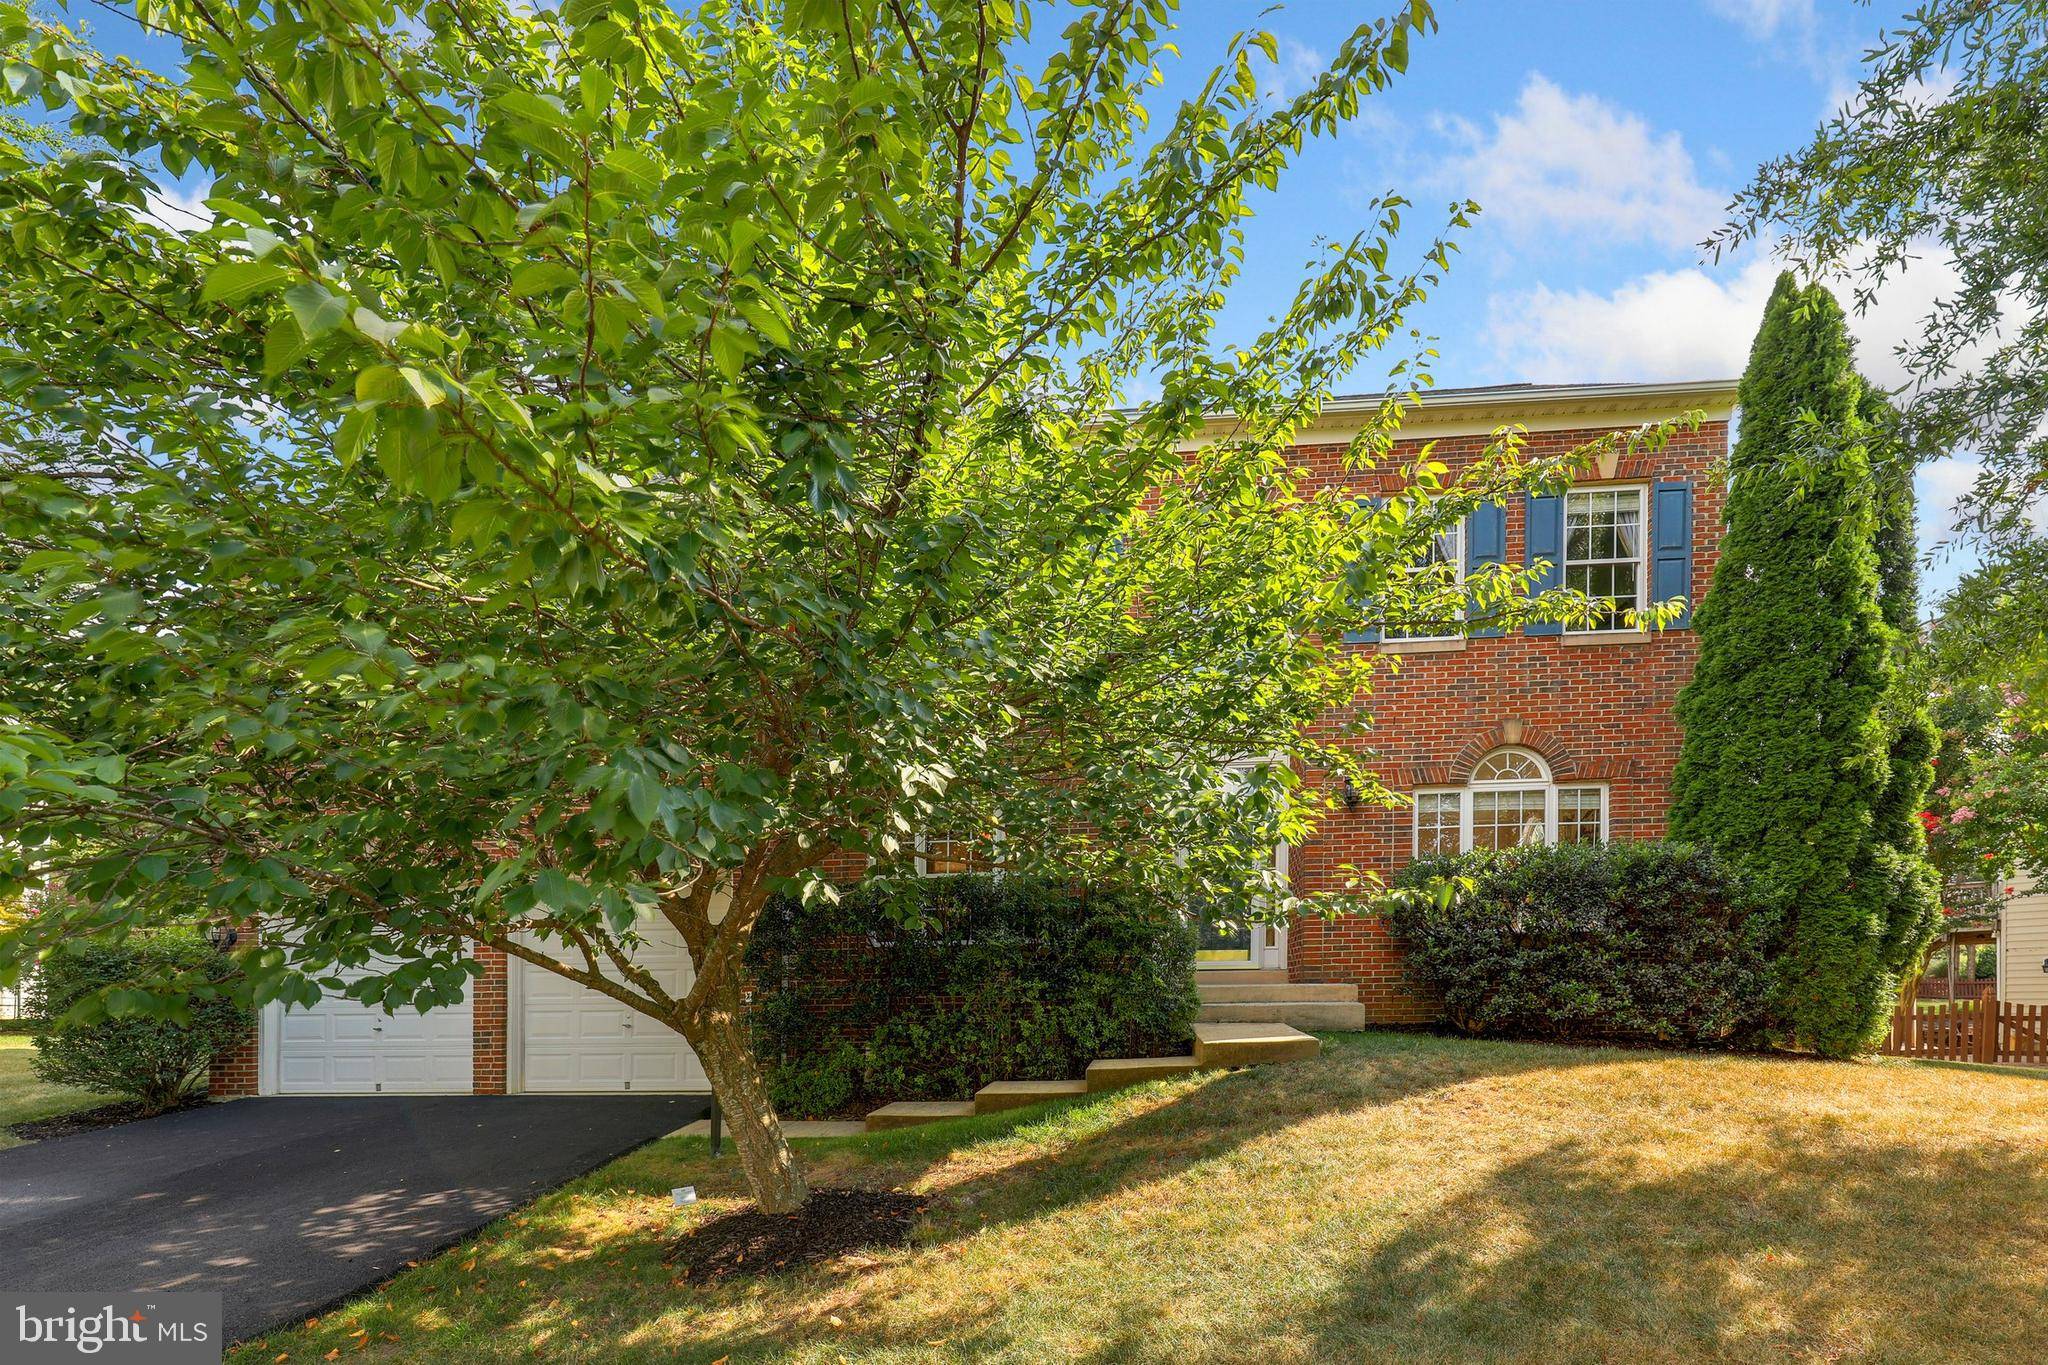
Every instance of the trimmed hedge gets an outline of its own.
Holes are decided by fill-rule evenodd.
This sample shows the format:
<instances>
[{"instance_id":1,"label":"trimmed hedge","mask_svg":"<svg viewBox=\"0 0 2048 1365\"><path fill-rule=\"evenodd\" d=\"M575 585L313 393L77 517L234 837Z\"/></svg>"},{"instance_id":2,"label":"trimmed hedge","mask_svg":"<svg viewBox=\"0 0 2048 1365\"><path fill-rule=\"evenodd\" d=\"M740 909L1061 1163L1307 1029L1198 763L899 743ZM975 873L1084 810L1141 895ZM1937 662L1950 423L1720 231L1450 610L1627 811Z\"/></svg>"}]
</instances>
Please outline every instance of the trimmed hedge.
<instances>
[{"instance_id":1,"label":"trimmed hedge","mask_svg":"<svg viewBox=\"0 0 2048 1365\"><path fill-rule=\"evenodd\" d=\"M1088 1061L1105 1056L1173 1055L1187 1050L1196 1012L1194 927L1174 907L1141 893L1015 877L964 876L871 880L847 888L837 904L802 905L786 897L770 902L754 932L748 956L755 990L751 1024L778 1112L792 1118L824 1116L898 1099L965 1099L989 1080L1079 1077Z\"/></svg>"},{"instance_id":2,"label":"trimmed hedge","mask_svg":"<svg viewBox=\"0 0 2048 1365\"><path fill-rule=\"evenodd\" d=\"M1647 1042L1693 1046L1748 1046L1759 1042L1769 1016L1773 977L1767 955L1772 914L1751 886L1704 849L1666 842L1538 846L1418 860L1398 874L1396 885L1418 889L1441 877L1466 876L1474 885L1446 907L1421 899L1395 906L1388 918L1408 946L1410 967L1442 997L1448 1021L1465 1032L1554 1039Z\"/></svg>"},{"instance_id":3,"label":"trimmed hedge","mask_svg":"<svg viewBox=\"0 0 2048 1365\"><path fill-rule=\"evenodd\" d=\"M37 1034L33 1071L44 1080L116 1092L135 1097L149 1113L173 1107L203 1094L209 1063L216 1054L240 1044L253 1020L252 1012L225 999L189 1000L189 1023L158 1017L108 1017L87 1025L65 1024L62 1016L84 997L104 990L138 987L190 974L218 981L233 971L229 957L211 947L198 931L161 931L116 945L80 941L44 960L29 987L24 1007L44 1024Z\"/></svg>"}]
</instances>

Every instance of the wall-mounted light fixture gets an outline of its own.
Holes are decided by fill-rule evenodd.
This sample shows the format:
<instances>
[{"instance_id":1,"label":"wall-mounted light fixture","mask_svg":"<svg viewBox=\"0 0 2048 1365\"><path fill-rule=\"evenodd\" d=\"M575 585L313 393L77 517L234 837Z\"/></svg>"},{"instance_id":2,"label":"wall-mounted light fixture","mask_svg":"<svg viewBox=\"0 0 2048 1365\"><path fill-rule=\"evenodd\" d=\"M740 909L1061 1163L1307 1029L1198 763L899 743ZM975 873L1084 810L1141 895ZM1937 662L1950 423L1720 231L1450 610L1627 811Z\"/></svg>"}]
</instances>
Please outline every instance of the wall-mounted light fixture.
<instances>
[{"instance_id":1,"label":"wall-mounted light fixture","mask_svg":"<svg viewBox=\"0 0 2048 1365\"><path fill-rule=\"evenodd\" d=\"M225 921L215 921L206 928L206 939L215 950L224 952L234 947L239 937L237 929L231 924Z\"/></svg>"}]
</instances>

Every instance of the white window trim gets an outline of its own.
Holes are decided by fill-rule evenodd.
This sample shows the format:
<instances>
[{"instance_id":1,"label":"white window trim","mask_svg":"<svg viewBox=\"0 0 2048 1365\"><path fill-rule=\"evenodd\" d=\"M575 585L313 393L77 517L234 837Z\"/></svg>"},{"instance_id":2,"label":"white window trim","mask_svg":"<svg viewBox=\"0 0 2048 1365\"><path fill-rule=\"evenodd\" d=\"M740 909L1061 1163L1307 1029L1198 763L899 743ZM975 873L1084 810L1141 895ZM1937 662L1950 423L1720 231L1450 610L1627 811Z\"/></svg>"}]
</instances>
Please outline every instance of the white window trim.
<instances>
[{"instance_id":1,"label":"white window trim","mask_svg":"<svg viewBox=\"0 0 2048 1365\"><path fill-rule=\"evenodd\" d=\"M1560 790L1593 790L1599 792L1600 840L1608 843L1611 814L1611 790L1607 783L1588 781L1558 781L1549 764L1531 750L1509 750L1533 758L1544 776L1541 782L1522 780L1480 781L1458 786L1437 785L1418 788L1411 793L1411 857L1422 857L1420 846L1421 796L1455 796L1458 813L1458 852L1470 852L1474 846L1473 799L1474 793L1506 792L1542 792L1544 799L1544 845L1556 845Z\"/></svg>"},{"instance_id":2,"label":"white window trim","mask_svg":"<svg viewBox=\"0 0 2048 1365\"><path fill-rule=\"evenodd\" d=\"M1455 540L1450 561L1453 567L1454 585L1461 599L1454 618L1462 624L1466 613L1463 596L1466 574L1468 519L1461 519L1437 534L1450 534ZM1462 640L1464 636L1462 631L1411 634L1399 633L1390 628L1382 628L1381 643L1396 646L1410 644ZM1423 564L1405 565L1405 572L1412 576L1421 573L1427 566Z\"/></svg>"},{"instance_id":3,"label":"white window trim","mask_svg":"<svg viewBox=\"0 0 2048 1365\"><path fill-rule=\"evenodd\" d=\"M1567 585L1572 560L1569 551L1571 501L1573 497L1603 493L1630 492L1636 496L1638 511L1638 551L1634 561L1637 567L1634 610L1641 613L1646 607L1650 567L1651 511L1648 486L1644 484L1600 484L1588 487L1568 489L1564 496L1559 554L1558 579L1560 585ZM1566 626L1564 634L1578 636L1628 635L1641 632L1642 626L1625 619L1611 626L1597 627ZM1624 563L1628 560L1602 560L1581 563Z\"/></svg>"},{"instance_id":4,"label":"white window trim","mask_svg":"<svg viewBox=\"0 0 2048 1365\"><path fill-rule=\"evenodd\" d=\"M948 873L936 874L929 871L926 855L927 833L920 829L914 836L914 867L916 877L926 877L936 875L969 875ZM992 856L988 874L993 879L1000 879L1002 875L1001 863ZM990 842L992 854L995 846L1003 843L1004 831L999 828L990 834Z\"/></svg>"}]
</instances>

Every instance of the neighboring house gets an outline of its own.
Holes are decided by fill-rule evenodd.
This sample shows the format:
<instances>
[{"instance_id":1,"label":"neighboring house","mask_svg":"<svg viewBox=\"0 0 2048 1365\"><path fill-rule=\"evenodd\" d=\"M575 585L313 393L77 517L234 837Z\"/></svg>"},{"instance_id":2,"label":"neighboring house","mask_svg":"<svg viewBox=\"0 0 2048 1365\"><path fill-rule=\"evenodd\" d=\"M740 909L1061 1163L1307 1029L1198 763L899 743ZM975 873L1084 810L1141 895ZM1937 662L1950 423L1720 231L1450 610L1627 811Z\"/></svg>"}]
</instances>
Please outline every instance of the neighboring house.
<instances>
[{"instance_id":1,"label":"neighboring house","mask_svg":"<svg viewBox=\"0 0 2048 1365\"><path fill-rule=\"evenodd\" d=\"M2016 894L2006 899L1999 912L1997 971L1998 997L2007 1003L2048 1005L2048 876L2023 869L2015 886Z\"/></svg>"},{"instance_id":2,"label":"neighboring house","mask_svg":"<svg viewBox=\"0 0 2048 1365\"><path fill-rule=\"evenodd\" d=\"M1616 622L1584 633L1537 625L1503 635L1384 639L1364 622L1349 647L1399 656L1399 672L1383 672L1368 703L1375 726L1362 745L1390 787L1414 798L1413 808L1338 807L1307 845L1275 849L1277 863L1304 895L1342 887L1344 863L1392 874L1419 852L1547 841L1661 837L1681 738L1672 707L1697 657L1689 621L1652 635ZM1453 469L1476 458L1500 426L1527 427L1535 451L1566 452L1604 433L1704 410L1705 422L1654 454L1608 462L1561 497L1525 498L1484 510L1439 546L1454 572L1485 562L1550 563L1555 580L1613 601L1617 611L1676 596L1698 601L1716 561L1734 380L1646 385L1517 385L1433 392L1408 416L1396 455L1369 477L1343 469L1345 443L1379 406L1378 397L1332 401L1296 453L1329 484L1365 497L1393 492L1398 469L1426 443ZM486 948L477 951L485 972L463 1006L395 1017L336 998L304 1011L268 1007L248 1044L215 1067L213 1094L707 1090L702 1070L680 1037L600 994ZM1198 964L1211 982L1237 971L1294 982L1349 987L1372 1022L1413 1022L1433 1018L1434 1004L1408 981L1398 947L1380 919L1363 917L1205 935ZM689 981L688 957L670 929L655 925L644 958L679 992ZM973 853L941 835L919 844L921 871L967 868Z\"/></svg>"}]
</instances>

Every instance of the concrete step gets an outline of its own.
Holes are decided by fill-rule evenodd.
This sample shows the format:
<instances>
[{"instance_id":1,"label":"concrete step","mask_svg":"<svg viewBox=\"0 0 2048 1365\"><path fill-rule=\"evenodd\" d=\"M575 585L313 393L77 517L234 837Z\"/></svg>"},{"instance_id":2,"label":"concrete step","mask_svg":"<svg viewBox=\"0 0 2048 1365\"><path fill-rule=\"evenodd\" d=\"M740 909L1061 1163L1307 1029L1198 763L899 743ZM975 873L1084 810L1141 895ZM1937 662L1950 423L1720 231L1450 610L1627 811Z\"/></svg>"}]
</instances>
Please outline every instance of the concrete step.
<instances>
[{"instance_id":1,"label":"concrete step","mask_svg":"<svg viewBox=\"0 0 2048 1365\"><path fill-rule=\"evenodd\" d=\"M1076 1097L1089 1092L1086 1080L1013 1080L992 1082L976 1092L973 1111L982 1114L1010 1110L1052 1100Z\"/></svg>"},{"instance_id":2,"label":"concrete step","mask_svg":"<svg viewBox=\"0 0 2048 1365\"><path fill-rule=\"evenodd\" d=\"M1198 987L1208 985L1264 985L1287 984L1290 978L1287 969L1209 968L1197 968L1196 975Z\"/></svg>"},{"instance_id":3,"label":"concrete step","mask_svg":"<svg viewBox=\"0 0 2048 1365\"><path fill-rule=\"evenodd\" d=\"M1195 1026L1195 1057L1202 1067L1237 1067L1308 1059L1319 1055L1320 1040L1285 1024L1254 1022L1197 1022Z\"/></svg>"},{"instance_id":4,"label":"concrete step","mask_svg":"<svg viewBox=\"0 0 2048 1365\"><path fill-rule=\"evenodd\" d=\"M898 1101L871 1111L865 1118L865 1131L874 1132L914 1126L943 1119L971 1116L977 1111L973 1101Z\"/></svg>"},{"instance_id":5,"label":"concrete step","mask_svg":"<svg viewBox=\"0 0 2048 1365\"><path fill-rule=\"evenodd\" d=\"M1293 1002L1356 1002L1358 998L1357 986L1345 983L1261 983L1243 984L1197 979L1198 996L1203 1004L1288 1001Z\"/></svg>"},{"instance_id":6,"label":"concrete step","mask_svg":"<svg viewBox=\"0 0 2048 1365\"><path fill-rule=\"evenodd\" d=\"M1091 1062L1086 1070L1085 1088L1090 1094L1110 1091L1152 1080L1186 1074L1201 1068L1197 1058L1191 1055L1165 1057L1101 1059Z\"/></svg>"},{"instance_id":7,"label":"concrete step","mask_svg":"<svg viewBox=\"0 0 2048 1365\"><path fill-rule=\"evenodd\" d=\"M1356 1031L1365 1028L1366 1009L1360 1002L1271 1000L1203 1004L1198 1013L1197 1020L1205 1022L1258 1022L1280 1024L1303 1030L1334 1031Z\"/></svg>"}]
</instances>

